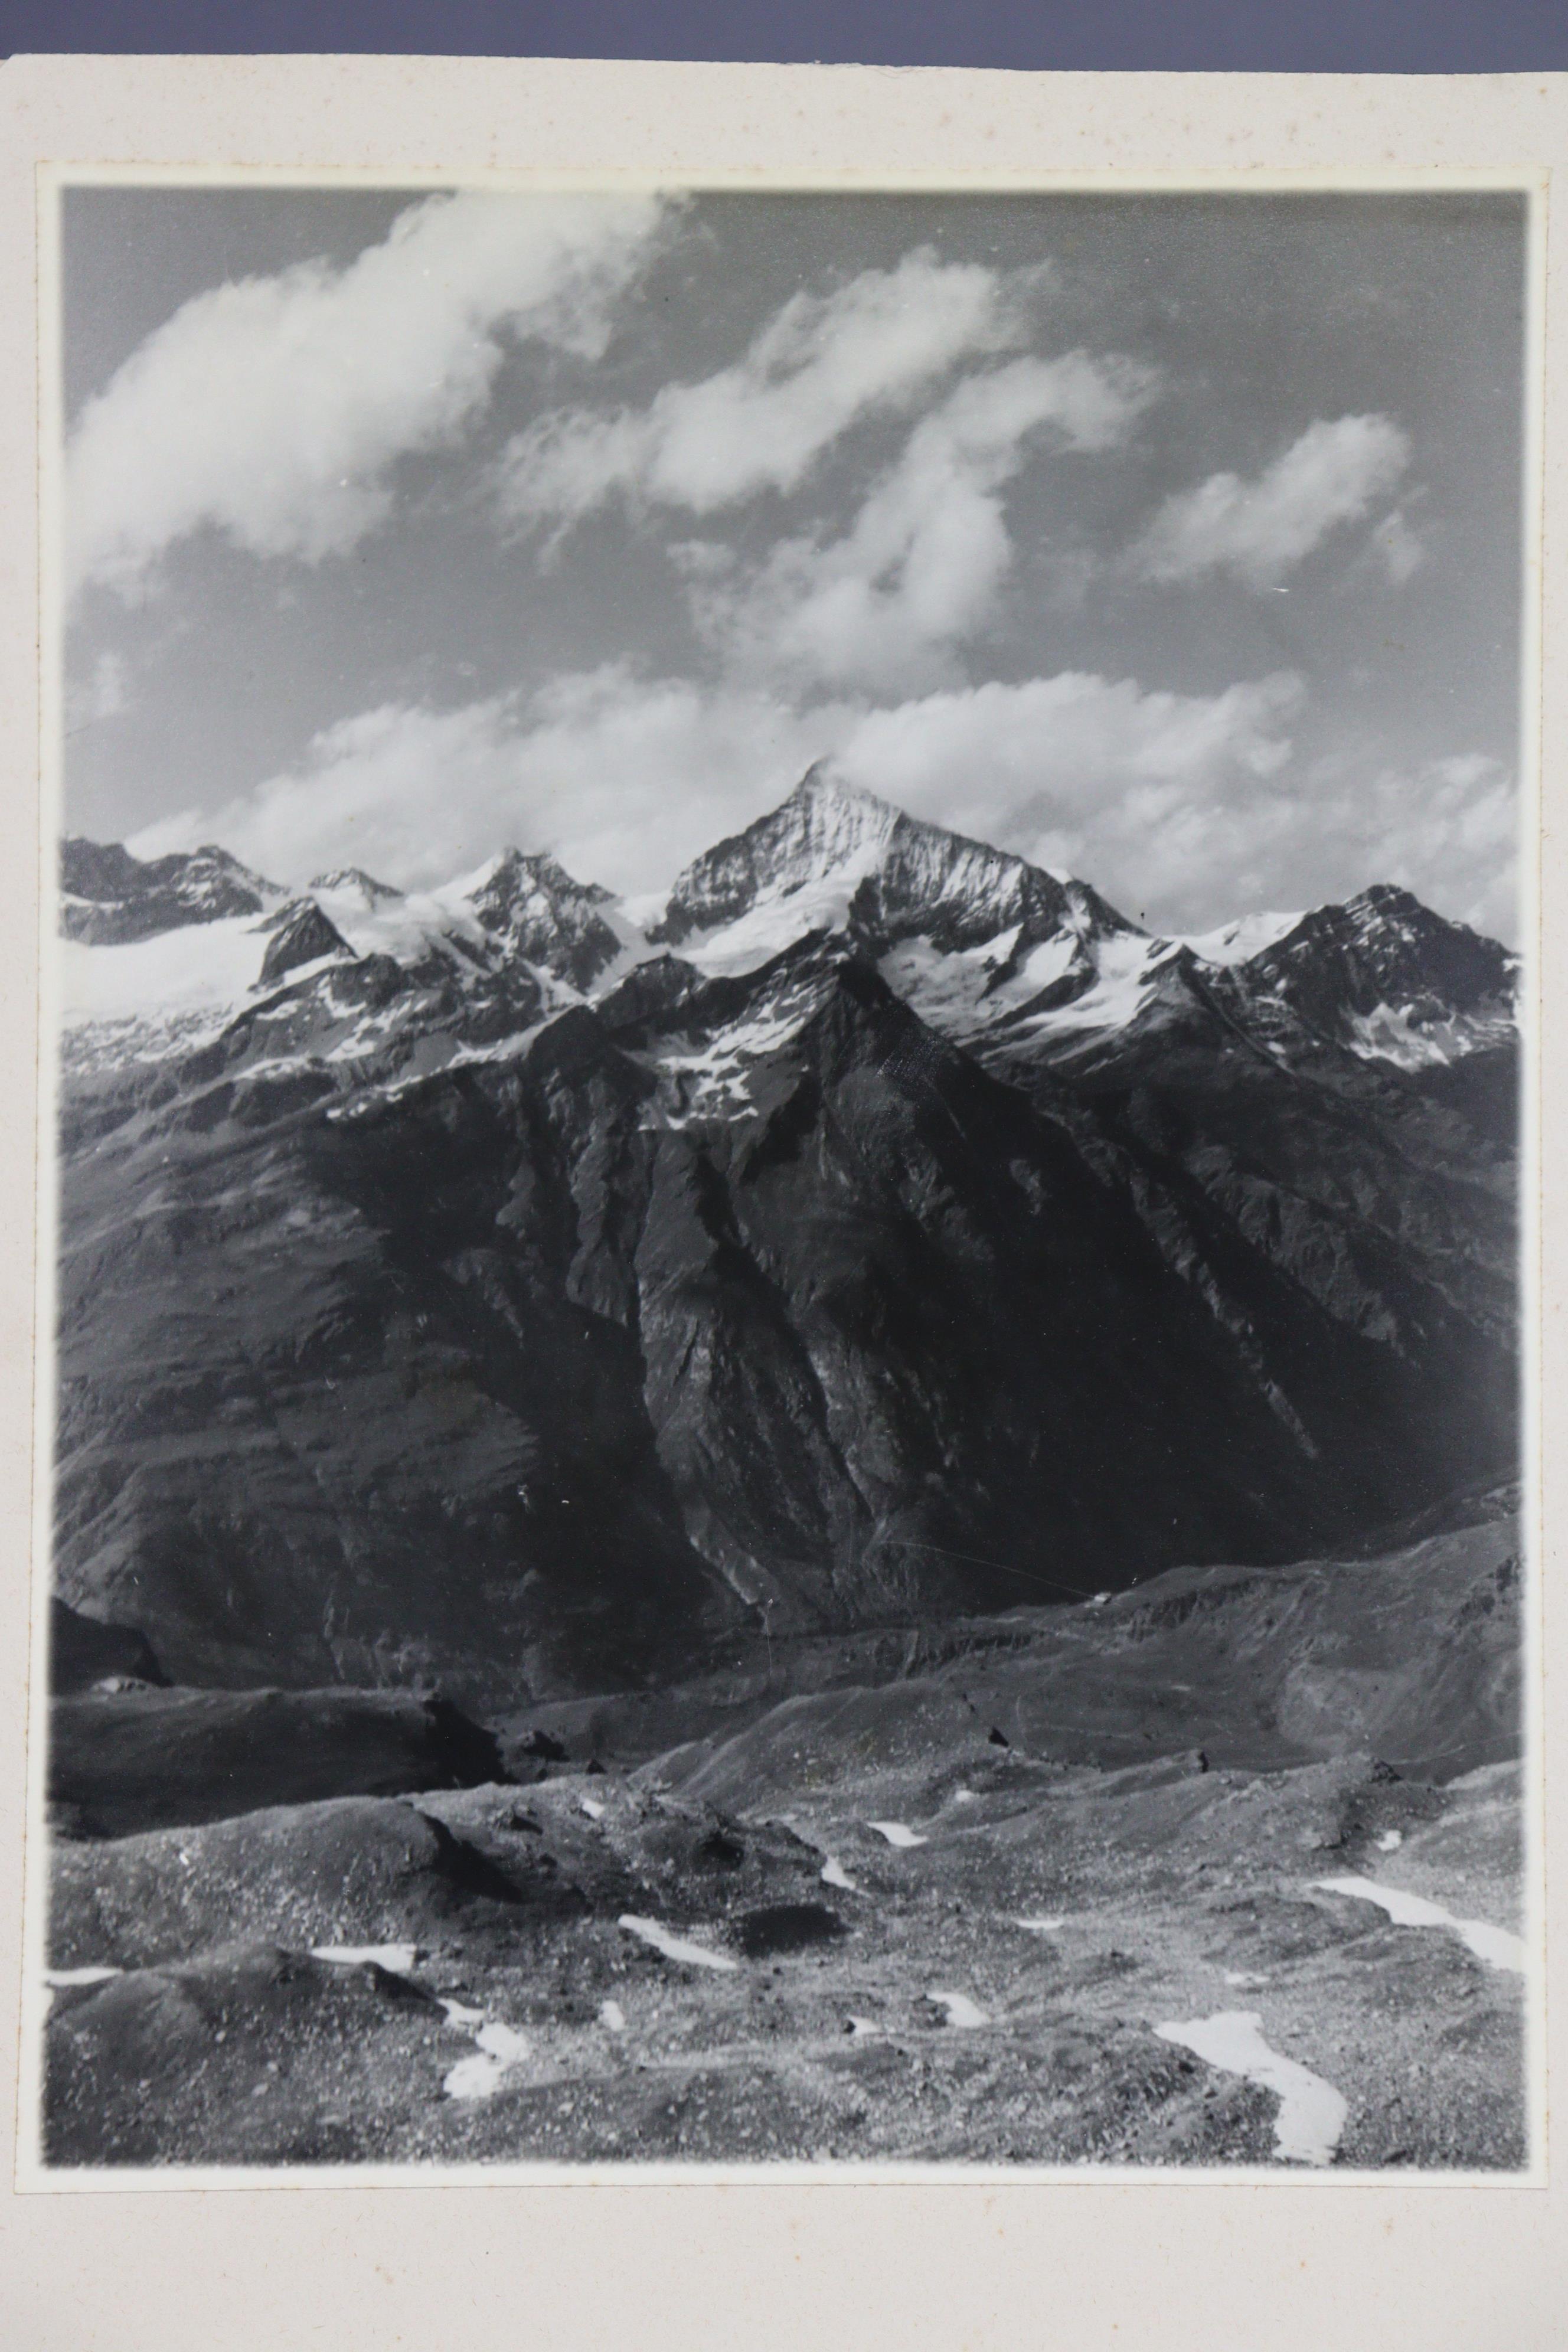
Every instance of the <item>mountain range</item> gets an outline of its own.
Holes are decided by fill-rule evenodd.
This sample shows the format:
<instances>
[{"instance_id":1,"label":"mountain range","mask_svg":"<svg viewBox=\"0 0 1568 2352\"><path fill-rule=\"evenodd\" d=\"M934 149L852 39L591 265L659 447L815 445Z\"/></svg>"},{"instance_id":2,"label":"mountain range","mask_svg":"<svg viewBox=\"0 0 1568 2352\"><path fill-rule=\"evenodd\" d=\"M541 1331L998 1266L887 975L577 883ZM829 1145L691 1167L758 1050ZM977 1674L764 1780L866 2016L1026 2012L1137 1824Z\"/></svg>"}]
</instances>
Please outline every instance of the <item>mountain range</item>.
<instances>
[{"instance_id":1,"label":"mountain range","mask_svg":"<svg viewBox=\"0 0 1568 2352\"><path fill-rule=\"evenodd\" d=\"M230 1685L432 1683L485 1706L641 1684L756 1642L1110 1591L1183 1562L1279 1562L1354 1539L1516 1465L1516 961L1389 884L1338 906L1249 917L1201 938L1154 938L1081 882L911 817L816 768L779 807L697 859L658 900L626 901L515 848L436 891L405 894L352 868L285 892L215 846L149 861L78 838L64 844L56 1582L73 1608L141 1628L175 1680Z\"/></svg>"}]
</instances>

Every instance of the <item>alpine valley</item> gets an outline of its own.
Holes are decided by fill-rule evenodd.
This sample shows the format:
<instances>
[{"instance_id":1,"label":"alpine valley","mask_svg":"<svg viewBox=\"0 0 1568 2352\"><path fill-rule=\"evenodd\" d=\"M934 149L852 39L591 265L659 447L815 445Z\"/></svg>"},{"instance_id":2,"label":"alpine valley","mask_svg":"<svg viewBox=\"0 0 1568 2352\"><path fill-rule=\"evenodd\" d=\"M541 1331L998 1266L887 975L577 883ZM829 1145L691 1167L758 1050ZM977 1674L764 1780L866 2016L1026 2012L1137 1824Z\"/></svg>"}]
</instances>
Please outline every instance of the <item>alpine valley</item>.
<instances>
[{"instance_id":1,"label":"alpine valley","mask_svg":"<svg viewBox=\"0 0 1568 2352\"><path fill-rule=\"evenodd\" d=\"M213 846L149 861L78 838L63 845L52 1958L79 1978L51 2018L50 2143L58 2162L710 2154L1323 2162L1273 2114L1279 2080L1184 2027L1219 1981L1283 1985L1269 2029L1361 2100L1330 2137L1362 2164L1521 2162L1518 1982L1447 1932L1514 1900L1519 1669L1516 961L1391 884L1309 912L1251 914L1204 937L1155 938L1081 882L921 822L815 768L775 810L697 859L660 898L628 902L517 848L424 895L341 869L290 895ZM495 2016L485 2095L443 2088L431 2053L476 1994ZM1391 1984L1447 2061L1402 2109L1413 2053L1385 2022Z\"/></svg>"}]
</instances>

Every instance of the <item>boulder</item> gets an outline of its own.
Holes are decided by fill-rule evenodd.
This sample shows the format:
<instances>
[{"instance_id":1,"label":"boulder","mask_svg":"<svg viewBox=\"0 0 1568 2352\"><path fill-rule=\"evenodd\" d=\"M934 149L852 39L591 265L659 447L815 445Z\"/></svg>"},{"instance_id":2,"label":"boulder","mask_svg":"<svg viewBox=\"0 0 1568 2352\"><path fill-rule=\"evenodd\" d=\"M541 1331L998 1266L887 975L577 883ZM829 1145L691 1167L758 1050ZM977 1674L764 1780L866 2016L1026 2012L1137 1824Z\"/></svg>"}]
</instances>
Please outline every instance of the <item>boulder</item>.
<instances>
[{"instance_id":1,"label":"boulder","mask_svg":"<svg viewBox=\"0 0 1568 2352\"><path fill-rule=\"evenodd\" d=\"M534 1858L521 1840L515 1867L504 1868L408 1802L352 1797L307 1806L269 1809L195 1829L157 1832L102 1843L57 1843L52 1857L49 1950L53 1968L141 1967L185 1957L240 1937L296 1948L420 1944L438 1937L477 1905L533 1906L551 1914L584 1909L582 1898L563 1885L549 1857Z\"/></svg>"}]
</instances>

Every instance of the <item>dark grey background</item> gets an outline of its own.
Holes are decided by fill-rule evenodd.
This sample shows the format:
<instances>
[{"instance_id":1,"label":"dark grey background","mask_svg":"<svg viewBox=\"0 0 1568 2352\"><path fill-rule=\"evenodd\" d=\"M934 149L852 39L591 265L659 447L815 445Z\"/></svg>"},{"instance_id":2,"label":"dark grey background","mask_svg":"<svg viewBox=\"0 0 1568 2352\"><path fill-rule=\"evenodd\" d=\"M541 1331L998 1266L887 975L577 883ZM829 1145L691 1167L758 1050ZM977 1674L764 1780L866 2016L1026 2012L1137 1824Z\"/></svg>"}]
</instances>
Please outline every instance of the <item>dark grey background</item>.
<instances>
[{"instance_id":1,"label":"dark grey background","mask_svg":"<svg viewBox=\"0 0 1568 2352\"><path fill-rule=\"evenodd\" d=\"M0 7L0 50L13 52L369 52L849 62L1016 68L1333 71L1444 73L1536 71L1568 66L1568 11L1560 0L6 0Z\"/></svg>"}]
</instances>

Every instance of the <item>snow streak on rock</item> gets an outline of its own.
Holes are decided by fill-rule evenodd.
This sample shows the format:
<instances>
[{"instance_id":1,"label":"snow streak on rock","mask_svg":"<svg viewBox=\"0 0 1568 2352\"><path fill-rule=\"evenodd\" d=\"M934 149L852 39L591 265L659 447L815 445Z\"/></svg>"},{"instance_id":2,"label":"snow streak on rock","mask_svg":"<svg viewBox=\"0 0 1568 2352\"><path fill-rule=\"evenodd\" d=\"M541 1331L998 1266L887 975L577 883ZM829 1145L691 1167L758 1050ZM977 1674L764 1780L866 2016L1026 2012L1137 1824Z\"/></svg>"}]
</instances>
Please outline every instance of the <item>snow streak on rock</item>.
<instances>
[{"instance_id":1,"label":"snow streak on rock","mask_svg":"<svg viewBox=\"0 0 1568 2352\"><path fill-rule=\"evenodd\" d=\"M617 1923L622 1929L635 1936L673 1961L719 1971L731 1972L737 1970L739 1964L734 1958L677 1936L654 1920L628 1914L621 1916Z\"/></svg>"}]
</instances>

